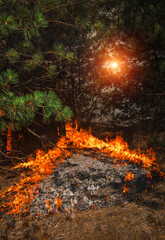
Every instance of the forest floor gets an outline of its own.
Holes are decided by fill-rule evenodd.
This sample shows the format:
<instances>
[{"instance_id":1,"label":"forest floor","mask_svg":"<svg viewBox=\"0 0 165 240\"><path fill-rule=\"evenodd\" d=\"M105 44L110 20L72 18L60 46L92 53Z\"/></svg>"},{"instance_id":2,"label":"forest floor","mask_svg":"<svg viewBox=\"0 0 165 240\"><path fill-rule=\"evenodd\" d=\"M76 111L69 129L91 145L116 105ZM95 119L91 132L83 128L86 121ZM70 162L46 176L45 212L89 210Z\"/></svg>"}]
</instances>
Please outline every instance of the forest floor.
<instances>
[{"instance_id":1,"label":"forest floor","mask_svg":"<svg viewBox=\"0 0 165 240\"><path fill-rule=\"evenodd\" d=\"M161 180L151 191L140 193L136 202L100 209L96 208L87 211L79 212L63 213L59 211L56 215L51 216L38 220L33 219L29 220L24 220L18 217L14 217L10 219L0 222L0 240L50 240L86 240L129 240L161 240L165 239L165 181ZM0 173L0 186L2 186L0 191L4 190L8 186L10 186L19 180L20 176L13 176L12 172L5 171L1 168ZM163 149L158 147L155 144L155 150L160 168L161 171L165 172L165 156ZM103 139L108 134L103 131L100 133L98 132L94 135L97 135ZM129 139L127 139L129 143Z\"/></svg>"}]
</instances>

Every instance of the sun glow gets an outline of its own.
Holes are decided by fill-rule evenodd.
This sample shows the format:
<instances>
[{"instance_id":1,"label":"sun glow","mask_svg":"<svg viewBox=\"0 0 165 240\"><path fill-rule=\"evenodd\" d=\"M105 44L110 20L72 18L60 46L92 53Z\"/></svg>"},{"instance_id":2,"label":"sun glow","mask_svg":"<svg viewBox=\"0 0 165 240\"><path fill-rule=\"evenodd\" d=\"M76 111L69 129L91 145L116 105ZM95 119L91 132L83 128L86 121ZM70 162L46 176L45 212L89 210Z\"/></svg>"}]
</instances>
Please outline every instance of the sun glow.
<instances>
[{"instance_id":1,"label":"sun glow","mask_svg":"<svg viewBox=\"0 0 165 240\"><path fill-rule=\"evenodd\" d=\"M114 69L118 68L118 63L116 62L111 62L110 66L113 70Z\"/></svg>"},{"instance_id":2,"label":"sun glow","mask_svg":"<svg viewBox=\"0 0 165 240\"><path fill-rule=\"evenodd\" d=\"M109 71L110 69L113 73L118 72L120 71L120 66L118 61L106 61L103 66L103 68L104 68Z\"/></svg>"}]
</instances>

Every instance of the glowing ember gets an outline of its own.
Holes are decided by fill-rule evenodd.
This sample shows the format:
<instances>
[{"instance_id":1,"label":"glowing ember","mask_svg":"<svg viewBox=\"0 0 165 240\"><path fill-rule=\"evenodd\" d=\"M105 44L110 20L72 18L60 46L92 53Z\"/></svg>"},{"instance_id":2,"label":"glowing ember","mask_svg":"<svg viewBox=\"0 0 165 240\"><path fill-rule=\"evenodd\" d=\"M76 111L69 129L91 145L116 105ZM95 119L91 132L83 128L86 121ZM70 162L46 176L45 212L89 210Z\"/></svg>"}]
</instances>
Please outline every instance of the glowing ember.
<instances>
[{"instance_id":1,"label":"glowing ember","mask_svg":"<svg viewBox=\"0 0 165 240\"><path fill-rule=\"evenodd\" d=\"M155 154L151 149L145 154L137 150L130 150L127 143L119 136L114 140L109 141L105 142L101 140L82 130L78 131L74 129L68 124L66 127L66 138L63 136L57 144L58 147L51 149L46 153L41 150L36 150L36 157L31 156L28 160L28 162L18 164L18 165L13 168L29 168L29 174L24 172L21 174L21 178L20 182L10 187L5 191L0 194L0 196L3 200L2 204L2 208L6 212L7 209L9 214L21 214L29 209L32 202L35 197L38 193L37 187L38 183L44 179L52 173L55 167L58 167L63 160L66 155L68 156L71 154L65 149L69 146L73 146L73 148L80 149L88 148L89 149L94 149L99 152L101 152L116 160L118 164L125 161L125 163L130 162L140 165L143 167L148 169L148 177L151 176L150 171L153 170L159 172L159 169L156 160ZM134 174L128 171L124 181L130 181L134 178ZM62 204L62 199L56 198L54 203L57 207L57 210L61 208ZM51 209L48 198L46 202L46 206L49 212ZM123 187L123 193L127 193L129 190L125 184Z\"/></svg>"}]
</instances>

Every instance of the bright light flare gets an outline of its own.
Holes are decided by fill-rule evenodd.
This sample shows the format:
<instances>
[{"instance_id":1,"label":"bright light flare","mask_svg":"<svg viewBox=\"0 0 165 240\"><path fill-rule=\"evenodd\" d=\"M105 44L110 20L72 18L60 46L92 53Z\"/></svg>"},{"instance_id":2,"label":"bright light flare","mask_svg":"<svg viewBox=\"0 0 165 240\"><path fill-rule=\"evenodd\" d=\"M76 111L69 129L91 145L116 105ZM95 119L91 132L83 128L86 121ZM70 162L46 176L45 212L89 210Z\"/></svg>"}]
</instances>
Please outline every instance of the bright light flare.
<instances>
[{"instance_id":1,"label":"bright light flare","mask_svg":"<svg viewBox=\"0 0 165 240\"><path fill-rule=\"evenodd\" d=\"M118 68L118 63L117 62L113 62L110 64L110 68L114 69Z\"/></svg>"},{"instance_id":2,"label":"bright light flare","mask_svg":"<svg viewBox=\"0 0 165 240\"><path fill-rule=\"evenodd\" d=\"M115 73L116 72L120 71L120 67L118 62L116 61L106 61L104 65L103 64L103 68L104 68L108 70L110 70Z\"/></svg>"}]
</instances>

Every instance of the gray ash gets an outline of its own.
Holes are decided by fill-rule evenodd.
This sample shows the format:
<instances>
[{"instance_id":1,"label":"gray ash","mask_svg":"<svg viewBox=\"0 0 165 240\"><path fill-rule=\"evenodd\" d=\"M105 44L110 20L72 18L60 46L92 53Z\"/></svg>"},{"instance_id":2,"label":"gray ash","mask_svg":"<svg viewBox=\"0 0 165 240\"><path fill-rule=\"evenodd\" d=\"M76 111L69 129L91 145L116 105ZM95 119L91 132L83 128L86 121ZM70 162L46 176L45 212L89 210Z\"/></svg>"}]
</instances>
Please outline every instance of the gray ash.
<instances>
[{"instance_id":1,"label":"gray ash","mask_svg":"<svg viewBox=\"0 0 165 240\"><path fill-rule=\"evenodd\" d=\"M71 208L77 209L79 211L87 210L95 206L102 208L103 207L117 205L125 202L136 201L139 192L151 189L154 182L154 180L146 177L148 171L134 164L129 163L124 166L119 166L113 163L113 159L107 160L105 156L105 164L102 156L101 161L95 158L89 156L85 156L81 154L77 154L72 156L72 157L60 165L60 167L55 169L53 173L41 182L38 186L39 194L35 198L28 213L37 217L38 213L42 216L46 215L57 210L57 205L55 199L62 199L62 204L61 211L67 211ZM134 174L134 179L126 182L124 180L128 171ZM124 195L123 193L123 188L124 184L130 190Z\"/></svg>"},{"instance_id":2,"label":"gray ash","mask_svg":"<svg viewBox=\"0 0 165 240\"><path fill-rule=\"evenodd\" d=\"M34 216L36 219L50 214L54 214L57 210L63 211L63 212L75 209L79 211L87 210L94 207L100 207L100 208L117 205L137 200L138 193L143 191L152 189L152 185L159 180L157 173L153 172L152 171L153 179L147 177L148 169L145 169L138 165L129 162L125 165L118 165L114 163L114 159L112 159L103 154L94 154L89 152L74 154L69 159L65 160L59 167L54 169L54 172L38 184L37 188L38 192L32 202L30 206L26 206L27 211L24 214L22 208L22 216L25 217ZM128 171L135 175L131 181L124 181ZM129 188L127 193L123 193L123 187ZM58 201L62 201L61 209L58 207ZM2 214L6 214L8 210L3 210ZM9 217L8 213L5 218Z\"/></svg>"}]
</instances>

